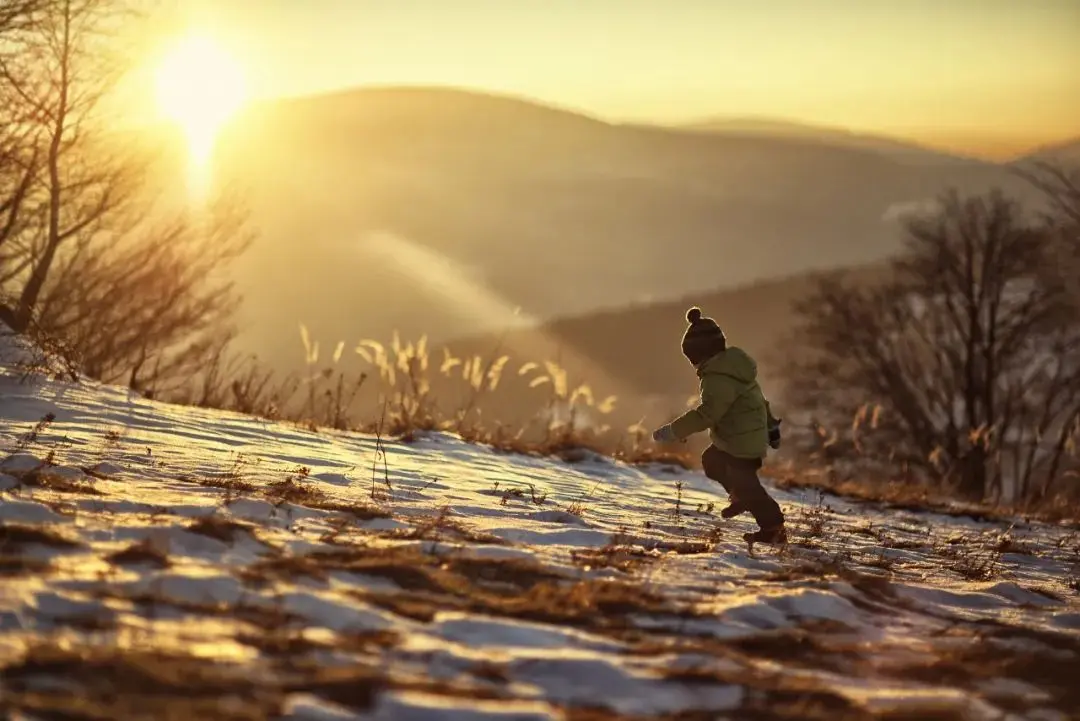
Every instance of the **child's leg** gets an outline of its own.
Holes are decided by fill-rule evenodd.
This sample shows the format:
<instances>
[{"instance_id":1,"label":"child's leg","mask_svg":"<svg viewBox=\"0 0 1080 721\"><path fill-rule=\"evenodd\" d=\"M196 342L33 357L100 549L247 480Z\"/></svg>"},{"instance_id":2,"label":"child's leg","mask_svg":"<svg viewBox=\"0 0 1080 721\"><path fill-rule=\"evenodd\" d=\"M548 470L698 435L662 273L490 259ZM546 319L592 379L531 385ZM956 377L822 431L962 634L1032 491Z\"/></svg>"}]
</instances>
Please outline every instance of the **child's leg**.
<instances>
[{"instance_id":1,"label":"child's leg","mask_svg":"<svg viewBox=\"0 0 1080 721\"><path fill-rule=\"evenodd\" d=\"M729 473L727 460L729 456L710 444L701 456L702 468L706 477L721 484L725 489L734 504L735 496L729 480Z\"/></svg>"},{"instance_id":2,"label":"child's leg","mask_svg":"<svg viewBox=\"0 0 1080 721\"><path fill-rule=\"evenodd\" d=\"M728 483L737 496L741 505L750 511L760 527L767 530L779 527L784 524L784 516L779 506L763 487L756 473L761 464L761 460L730 457L728 464Z\"/></svg>"},{"instance_id":3,"label":"child's leg","mask_svg":"<svg viewBox=\"0 0 1080 721\"><path fill-rule=\"evenodd\" d=\"M728 519L736 517L749 509L740 501L731 482L730 462L731 457L727 454L710 445L703 455L702 460L703 469L707 477L720 483L728 493L729 499L729 505L721 510L721 517Z\"/></svg>"}]
</instances>

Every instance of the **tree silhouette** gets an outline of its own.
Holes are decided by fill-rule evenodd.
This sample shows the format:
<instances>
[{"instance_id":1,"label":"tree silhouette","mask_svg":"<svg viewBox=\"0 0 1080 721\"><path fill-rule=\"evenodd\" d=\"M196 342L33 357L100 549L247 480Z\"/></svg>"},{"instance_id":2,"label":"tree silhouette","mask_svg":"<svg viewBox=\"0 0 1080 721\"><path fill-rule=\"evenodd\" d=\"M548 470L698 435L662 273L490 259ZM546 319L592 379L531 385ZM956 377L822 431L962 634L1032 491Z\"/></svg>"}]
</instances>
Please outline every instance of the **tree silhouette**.
<instances>
[{"instance_id":1,"label":"tree silhouette","mask_svg":"<svg viewBox=\"0 0 1080 721\"><path fill-rule=\"evenodd\" d=\"M853 427L848 447L865 456L918 466L940 479L955 482L958 492L973 499L996 494L1030 498L1047 493L1069 464L1080 415L1080 327L1062 278L1044 272L1056 244L1051 230L1026 218L1020 206L997 193L965 199L951 192L940 199L937 211L906 221L906 252L891 262L889 280L875 287L855 286L839 275L828 278L797 306L803 348L789 367L789 394L797 406L814 409L821 427ZM874 408L872 433L864 425L867 408Z\"/></svg>"},{"instance_id":2,"label":"tree silhouette","mask_svg":"<svg viewBox=\"0 0 1080 721\"><path fill-rule=\"evenodd\" d=\"M119 51L124 31L139 20L119 0L55 0L41 3L8 27L0 60L0 92L5 100L0 154L0 319L18 332L45 333L60 339L88 373L109 381L124 380L138 387L154 387L191 371L231 332L228 324L239 300L223 270L248 246L252 236L241 202L220 196L206 207L190 207L153 190L152 172L162 173L149 144L106 128L101 107L111 88L129 67Z\"/></svg>"}]
</instances>

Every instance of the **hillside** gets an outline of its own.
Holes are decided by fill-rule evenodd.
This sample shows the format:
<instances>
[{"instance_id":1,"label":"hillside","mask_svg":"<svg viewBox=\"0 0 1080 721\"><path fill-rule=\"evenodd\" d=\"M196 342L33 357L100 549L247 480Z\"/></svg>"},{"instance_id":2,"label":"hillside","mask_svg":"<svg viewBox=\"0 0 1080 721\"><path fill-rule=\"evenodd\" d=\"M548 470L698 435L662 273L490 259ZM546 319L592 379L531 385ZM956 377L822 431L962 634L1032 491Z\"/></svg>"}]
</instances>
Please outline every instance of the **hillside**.
<instances>
[{"instance_id":1,"label":"hillside","mask_svg":"<svg viewBox=\"0 0 1080 721\"><path fill-rule=\"evenodd\" d=\"M810 292L821 274L808 273L691 295L680 299L636 304L554 319L534 328L515 329L504 334L484 334L457 338L447 344L455 355L489 357L496 347L520 360L556 359L568 371L569 379L590 382L602 395L617 394L622 400L612 420L622 428L644 417L656 425L674 410L680 409L697 392L696 378L680 352L680 340L685 328L685 311L691 305L698 305L719 323L731 343L744 348L758 359L760 379L768 395L783 407L783 361L800 350L792 304ZM527 409L536 407L535 399L529 401L524 390L511 387L484 402L500 418L527 420L515 414L515 406ZM871 265L850 270L853 281L872 282L886 273L883 265Z\"/></svg>"},{"instance_id":2,"label":"hillside","mask_svg":"<svg viewBox=\"0 0 1080 721\"><path fill-rule=\"evenodd\" d=\"M1080 167L1080 138L1075 138L1071 140L1042 147L1013 161L1013 165L1034 162L1046 162L1076 167Z\"/></svg>"},{"instance_id":3,"label":"hillside","mask_svg":"<svg viewBox=\"0 0 1080 721\"><path fill-rule=\"evenodd\" d=\"M919 144L882 135L863 133L840 128L767 118L751 117L718 117L700 120L680 125L683 129L698 132L717 134L799 139L843 147L874 151L900 162L935 165L962 164L977 164L981 162L973 158L954 155Z\"/></svg>"},{"instance_id":4,"label":"hillside","mask_svg":"<svg viewBox=\"0 0 1080 721\"><path fill-rule=\"evenodd\" d=\"M892 212L898 205L920 201L953 184L968 190L1023 184L996 165L943 159L941 163L912 165L873 151L800 138L692 132L668 128L615 125L521 100L444 89L382 87L252 107L223 140L220 160L225 176L248 190L262 237L239 269L247 298L242 325L248 347L279 362L302 359L294 329L303 320L323 342L388 337L395 327L409 337L425 332L438 339L503 328L518 306L527 322L626 304L645 298L670 298L818 269L875 262L898 248Z\"/></svg>"},{"instance_id":5,"label":"hillside","mask_svg":"<svg viewBox=\"0 0 1080 721\"><path fill-rule=\"evenodd\" d=\"M1066 719L1080 703L1074 677L1080 654L1076 532L1014 517L1000 522L859 504L807 491L773 491L788 517L789 546L748 548L740 536L755 527L745 516L723 522L716 513L726 497L700 474L654 466L640 469L587 454L576 463L495 452L448 435L424 434L407 444L147 401L122 388L26 377L16 361L26 348L0 335L0 715L10 719L264 721L636 721L640 719L876 720Z\"/></svg>"}]
</instances>

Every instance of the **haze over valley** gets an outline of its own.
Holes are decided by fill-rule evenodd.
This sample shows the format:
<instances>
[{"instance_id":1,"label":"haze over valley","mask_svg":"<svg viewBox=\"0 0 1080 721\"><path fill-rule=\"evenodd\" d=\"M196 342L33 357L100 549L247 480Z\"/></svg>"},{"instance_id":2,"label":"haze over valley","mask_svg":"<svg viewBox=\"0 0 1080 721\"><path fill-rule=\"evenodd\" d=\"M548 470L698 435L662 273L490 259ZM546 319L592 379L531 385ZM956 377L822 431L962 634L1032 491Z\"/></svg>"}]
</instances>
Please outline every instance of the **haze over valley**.
<instances>
[{"instance_id":1,"label":"haze over valley","mask_svg":"<svg viewBox=\"0 0 1080 721\"><path fill-rule=\"evenodd\" d=\"M327 343L428 334L433 342L598 310L685 297L813 271L878 262L899 249L898 218L951 187L974 193L997 187L1023 194L1031 189L1004 164L954 156L887 138L870 138L811 128L711 124L708 130L611 123L514 98L453 89L379 87L252 106L223 136L219 144L221 184L234 183L246 193L260 237L237 267L244 296L243 345L283 366L303 361L297 327L302 322ZM739 308L714 308L721 320L747 311Z\"/></svg>"}]
</instances>

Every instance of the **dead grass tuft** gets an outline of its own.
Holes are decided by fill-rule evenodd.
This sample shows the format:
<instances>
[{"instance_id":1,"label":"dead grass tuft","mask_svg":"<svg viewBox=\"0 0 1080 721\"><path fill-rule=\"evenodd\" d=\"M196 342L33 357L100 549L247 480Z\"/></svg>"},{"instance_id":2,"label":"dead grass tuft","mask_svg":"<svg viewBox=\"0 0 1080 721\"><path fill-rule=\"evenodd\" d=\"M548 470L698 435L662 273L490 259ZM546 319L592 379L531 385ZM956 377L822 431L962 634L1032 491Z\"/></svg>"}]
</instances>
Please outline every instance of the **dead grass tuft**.
<instances>
[{"instance_id":1,"label":"dead grass tuft","mask_svg":"<svg viewBox=\"0 0 1080 721\"><path fill-rule=\"evenodd\" d=\"M360 521L390 518L391 514L381 507L366 503L349 503L335 500L325 496L311 498L298 504L313 509L341 513Z\"/></svg>"},{"instance_id":2,"label":"dead grass tuft","mask_svg":"<svg viewBox=\"0 0 1080 721\"><path fill-rule=\"evenodd\" d=\"M73 719L129 719L133 721L179 721L183 719L201 719L207 721L255 721L275 716L280 710L283 695L257 686L248 671L204 658L115 648L71 648L39 643L2 670L6 691L5 706L42 718ZM47 680L65 679L60 686Z\"/></svg>"},{"instance_id":3,"label":"dead grass tuft","mask_svg":"<svg viewBox=\"0 0 1080 721\"><path fill-rule=\"evenodd\" d=\"M1016 539L1009 533L1004 533L999 538L993 549L1000 554L1011 554L1031 556L1035 556L1035 548L1030 544Z\"/></svg>"},{"instance_id":4,"label":"dead grass tuft","mask_svg":"<svg viewBox=\"0 0 1080 721\"><path fill-rule=\"evenodd\" d=\"M738 718L750 721L869 721L874 718L871 714L840 694L823 689L788 689L787 688L750 689L747 698L739 709ZM920 721L936 721L933 717L919 716ZM949 721L962 721L954 716ZM899 717L893 721L902 721ZM774 682L774 686L782 685Z\"/></svg>"},{"instance_id":5,"label":"dead grass tuft","mask_svg":"<svg viewBox=\"0 0 1080 721\"><path fill-rule=\"evenodd\" d=\"M1080 500L1060 496L1015 505L979 503L957 500L945 490L922 484L895 479L877 480L865 476L850 477L831 466L797 466L790 462L779 465L770 465L764 474L780 489L813 489L830 493L849 500L879 504L887 508L917 512L932 512L954 517L964 517L979 521L1006 522L1014 520L1018 516L1051 523L1068 523L1080 526Z\"/></svg>"},{"instance_id":6,"label":"dead grass tuft","mask_svg":"<svg viewBox=\"0 0 1080 721\"><path fill-rule=\"evenodd\" d=\"M596 628L629 627L628 615L642 613L689 614L639 585L595 580L578 581L531 561L519 559L494 559L459 556L449 557L424 554L415 548L386 547L345 549L308 554L307 558L325 570L341 570L384 578L402 587L400 592L353 591L357 597L410 618L430 621L438 611L455 610Z\"/></svg>"},{"instance_id":7,"label":"dead grass tuft","mask_svg":"<svg viewBox=\"0 0 1080 721\"><path fill-rule=\"evenodd\" d=\"M828 514L831 513L831 508L825 504L825 497L824 493L820 493L816 504L808 509L801 511L801 519L802 524L805 528L805 536L808 538L820 538L825 535L825 531L828 521Z\"/></svg>"},{"instance_id":8,"label":"dead grass tuft","mask_svg":"<svg viewBox=\"0 0 1080 721\"><path fill-rule=\"evenodd\" d=\"M0 553L0 577L14 577L26 575L43 575L51 569L51 565L47 560L31 558L25 555L12 555Z\"/></svg>"},{"instance_id":9,"label":"dead grass tuft","mask_svg":"<svg viewBox=\"0 0 1080 721\"><path fill-rule=\"evenodd\" d=\"M655 563L661 555L654 551L647 550L639 545L629 545L625 536L621 534L615 534L610 542L601 548L589 549L578 549L571 551L571 558L576 565L586 571L594 569L614 569L626 574L632 574L645 565Z\"/></svg>"},{"instance_id":10,"label":"dead grass tuft","mask_svg":"<svg viewBox=\"0 0 1080 721\"><path fill-rule=\"evenodd\" d=\"M479 544L490 545L505 545L507 541L492 534L474 529L463 521L450 515L451 510L448 504L441 507L436 514L416 521L413 527L405 529L395 529L389 533L389 537L400 540L441 540L462 541Z\"/></svg>"},{"instance_id":11,"label":"dead grass tuft","mask_svg":"<svg viewBox=\"0 0 1080 721\"><path fill-rule=\"evenodd\" d=\"M294 583L300 578L306 577L325 582L328 578L327 573L327 568L320 564L316 558L310 555L284 555L284 554L260 559L241 570L238 574L242 580L250 584L260 586L270 585L276 582Z\"/></svg>"},{"instance_id":12,"label":"dead grass tuft","mask_svg":"<svg viewBox=\"0 0 1080 721\"><path fill-rule=\"evenodd\" d=\"M1065 578L1063 582L1066 587L1079 594L1080 594L1080 563L1076 563L1073 567L1070 572Z\"/></svg>"},{"instance_id":13,"label":"dead grass tuft","mask_svg":"<svg viewBox=\"0 0 1080 721\"><path fill-rule=\"evenodd\" d=\"M672 473L693 470L700 465L698 460L689 453L670 450L654 446L641 445L624 451L618 449L614 452L613 457L630 465L639 466L660 466L667 472Z\"/></svg>"},{"instance_id":14,"label":"dead grass tuft","mask_svg":"<svg viewBox=\"0 0 1080 721\"><path fill-rule=\"evenodd\" d=\"M251 666L237 666L204 657L115 647L62 645L41 642L0 668L5 681L5 695L0 705L5 716L90 721L121 719L136 721L254 721L282 717L288 696L299 693L308 694L359 713L370 710L380 692L392 687L454 697L494 699L499 695L478 686L452 685L419 678L392 679L380 667L363 664L329 664L310 654L324 648L318 641L277 628L263 634L240 633L238 639L265 654L270 672L252 673ZM376 632L339 635L335 647L377 653L397 643L395 634Z\"/></svg>"},{"instance_id":15,"label":"dead grass tuft","mask_svg":"<svg viewBox=\"0 0 1080 721\"><path fill-rule=\"evenodd\" d=\"M14 474L23 486L53 491L59 493L68 493L98 496L104 495L90 483L73 479L51 472L50 473L47 467L34 469L23 473Z\"/></svg>"},{"instance_id":16,"label":"dead grass tuft","mask_svg":"<svg viewBox=\"0 0 1080 721\"><path fill-rule=\"evenodd\" d=\"M243 536L254 537L252 528L248 525L214 515L200 518L187 527L186 531L205 536L226 543L233 543Z\"/></svg>"},{"instance_id":17,"label":"dead grass tuft","mask_svg":"<svg viewBox=\"0 0 1080 721\"><path fill-rule=\"evenodd\" d=\"M0 549L35 544L58 549L74 549L84 547L81 542L68 538L60 533L45 526L35 526L13 523L5 523L0 526Z\"/></svg>"},{"instance_id":18,"label":"dead grass tuft","mask_svg":"<svg viewBox=\"0 0 1080 721\"><path fill-rule=\"evenodd\" d=\"M200 486L219 488L231 493L253 493L257 491L258 487L253 483L239 478L227 477L211 477L197 480Z\"/></svg>"},{"instance_id":19,"label":"dead grass tuft","mask_svg":"<svg viewBox=\"0 0 1080 721\"><path fill-rule=\"evenodd\" d=\"M444 557L422 553L414 548L392 546L379 548L359 548L314 552L302 558L324 571L339 570L391 580L408 591L454 595L467 595L470 590L484 588L495 591L516 592L545 581L560 580L566 578L534 562L517 559L485 559L462 556Z\"/></svg>"},{"instance_id":20,"label":"dead grass tuft","mask_svg":"<svg viewBox=\"0 0 1080 721\"><path fill-rule=\"evenodd\" d=\"M900 678L919 681L937 686L945 684L969 689L978 682L993 682L1004 677L1026 682L1052 696L1054 703L1045 705L1063 709L1074 709L1080 706L1080 690L1076 684L1075 669L1080 662L1080 645L1075 638L1013 628L993 627L968 643L958 643L938 648L936 653L912 658L911 663L895 671ZM1004 697L999 700L1009 710L1023 714L1030 710L1023 699L1013 698L1011 703ZM1024 639L1022 644L1017 643L1018 638Z\"/></svg>"},{"instance_id":21,"label":"dead grass tuft","mask_svg":"<svg viewBox=\"0 0 1080 721\"><path fill-rule=\"evenodd\" d=\"M292 659L321 651L329 651L337 647L324 640L315 638L307 629L300 627L282 627L255 631L244 630L237 633L234 638L239 643L253 648L270 657L281 657Z\"/></svg>"},{"instance_id":22,"label":"dead grass tuft","mask_svg":"<svg viewBox=\"0 0 1080 721\"><path fill-rule=\"evenodd\" d=\"M999 575L1001 571L1001 552L995 548L985 549L980 548L960 547L955 554L955 561L951 567L959 575L969 581L986 581L991 580Z\"/></svg>"},{"instance_id":23,"label":"dead grass tuft","mask_svg":"<svg viewBox=\"0 0 1080 721\"><path fill-rule=\"evenodd\" d=\"M297 621L297 616L276 605L242 600L235 603L208 601L196 601L172 596L153 590L142 592L117 586L100 586L89 593L95 597L101 599L116 599L125 601L139 607L138 612L148 617L157 617L161 608L177 609L194 615L201 615L212 618L226 619L241 626L245 624L264 631L288 627Z\"/></svg>"},{"instance_id":24,"label":"dead grass tuft","mask_svg":"<svg viewBox=\"0 0 1080 721\"><path fill-rule=\"evenodd\" d=\"M853 665L860 662L862 656L855 652L855 641L843 640L842 636L851 633L851 629L838 622L825 620L804 623L800 627L759 633L746 637L733 639L729 642L732 648L755 658L766 658L806 668L825 670L837 673L851 674Z\"/></svg>"},{"instance_id":25,"label":"dead grass tuft","mask_svg":"<svg viewBox=\"0 0 1080 721\"><path fill-rule=\"evenodd\" d=\"M267 487L267 495L269 499L278 504L287 502L299 505L308 505L314 502L326 502L329 496L313 484L305 482L293 477L289 477L283 480L270 483Z\"/></svg>"},{"instance_id":26,"label":"dead grass tuft","mask_svg":"<svg viewBox=\"0 0 1080 721\"><path fill-rule=\"evenodd\" d=\"M505 588L497 589L464 579L455 581L449 588L443 588L440 593L363 594L366 600L416 620L431 621L437 612L449 609L534 621L568 625L595 630L632 630L634 626L630 617L638 615L694 615L687 609L681 608L639 585L607 580L544 581L512 593Z\"/></svg>"},{"instance_id":27,"label":"dead grass tuft","mask_svg":"<svg viewBox=\"0 0 1080 721\"><path fill-rule=\"evenodd\" d=\"M161 569L170 567L171 563L166 552L148 539L132 544L124 549L108 555L105 559L117 566L148 564Z\"/></svg>"},{"instance_id":28,"label":"dead grass tuft","mask_svg":"<svg viewBox=\"0 0 1080 721\"><path fill-rule=\"evenodd\" d=\"M515 592L520 589L532 587L542 583L555 582L565 579L564 575L551 570L536 562L510 558L497 560L493 559L466 557L459 557L445 561L441 568L451 573L457 574L476 584L483 585L488 588L501 587L508 592Z\"/></svg>"},{"instance_id":29,"label":"dead grass tuft","mask_svg":"<svg viewBox=\"0 0 1080 721\"><path fill-rule=\"evenodd\" d=\"M285 691L309 693L350 709L366 710L372 707L379 692L388 686L388 680L378 669L359 667L329 667L313 661L308 661L293 665L299 667L299 682L285 684Z\"/></svg>"}]
</instances>

